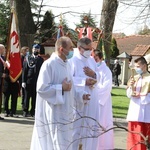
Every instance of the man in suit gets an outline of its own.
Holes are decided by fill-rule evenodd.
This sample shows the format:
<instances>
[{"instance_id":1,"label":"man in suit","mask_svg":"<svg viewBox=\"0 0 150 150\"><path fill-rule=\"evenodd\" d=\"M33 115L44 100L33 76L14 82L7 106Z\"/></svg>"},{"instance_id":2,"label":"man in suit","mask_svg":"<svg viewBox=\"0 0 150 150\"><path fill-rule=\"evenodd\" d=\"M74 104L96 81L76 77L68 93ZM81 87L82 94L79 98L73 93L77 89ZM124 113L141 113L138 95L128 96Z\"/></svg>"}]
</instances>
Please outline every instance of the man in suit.
<instances>
[{"instance_id":1,"label":"man in suit","mask_svg":"<svg viewBox=\"0 0 150 150\"><path fill-rule=\"evenodd\" d=\"M2 110L1 111L2 103L2 92L3 78L7 75L4 73L4 69L6 66L6 62L5 64L3 53L4 55L5 49L4 45L0 44L0 114ZM5 119L0 116L0 120L4 120Z\"/></svg>"},{"instance_id":2,"label":"man in suit","mask_svg":"<svg viewBox=\"0 0 150 150\"><path fill-rule=\"evenodd\" d=\"M29 103L31 97L31 104L30 115L34 117L35 111L36 94L36 85L38 76L41 66L43 62L44 61L42 57L39 56L40 52L40 45L36 44L34 44L32 50L32 54L26 57L25 58L23 64L22 81L22 86L25 90L24 102L23 109L23 116L26 117L29 115Z\"/></svg>"},{"instance_id":3,"label":"man in suit","mask_svg":"<svg viewBox=\"0 0 150 150\"><path fill-rule=\"evenodd\" d=\"M114 82L115 86L119 86L119 82L118 77L120 75L121 71L121 67L118 60L117 59L114 61L114 65L115 64L113 68Z\"/></svg>"},{"instance_id":4,"label":"man in suit","mask_svg":"<svg viewBox=\"0 0 150 150\"><path fill-rule=\"evenodd\" d=\"M21 49L21 56L22 70L23 68L23 64L25 57L29 55L29 47L25 46L24 45ZM23 109L24 101L24 95L25 91L24 93L24 88L22 88L22 74L19 78L19 80L20 86L19 84L20 87L22 100L21 105L22 103L22 107Z\"/></svg>"}]
</instances>

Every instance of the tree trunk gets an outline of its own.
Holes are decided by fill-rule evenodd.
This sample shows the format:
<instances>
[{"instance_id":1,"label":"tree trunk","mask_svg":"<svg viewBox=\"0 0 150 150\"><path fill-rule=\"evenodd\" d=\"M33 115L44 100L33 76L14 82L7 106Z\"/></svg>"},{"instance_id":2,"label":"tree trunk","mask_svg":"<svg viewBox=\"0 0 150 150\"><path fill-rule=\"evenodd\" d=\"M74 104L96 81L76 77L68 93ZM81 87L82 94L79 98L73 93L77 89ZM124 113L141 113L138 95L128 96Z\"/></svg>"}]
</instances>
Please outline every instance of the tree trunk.
<instances>
[{"instance_id":1,"label":"tree trunk","mask_svg":"<svg viewBox=\"0 0 150 150\"><path fill-rule=\"evenodd\" d=\"M31 48L34 41L34 36L36 31L36 27L34 23L33 18L31 11L30 0L15 0L15 4L16 12L18 20L18 24L19 30L20 41L21 47L24 46L29 46Z\"/></svg>"},{"instance_id":2,"label":"tree trunk","mask_svg":"<svg viewBox=\"0 0 150 150\"><path fill-rule=\"evenodd\" d=\"M112 32L115 19L115 17L118 5L118 1L116 0L103 0L103 5L101 15L102 13L100 24L100 28L104 29L103 30L103 38L104 44L105 54L106 60L108 63L109 66L110 62L110 48L111 44Z\"/></svg>"}]
</instances>

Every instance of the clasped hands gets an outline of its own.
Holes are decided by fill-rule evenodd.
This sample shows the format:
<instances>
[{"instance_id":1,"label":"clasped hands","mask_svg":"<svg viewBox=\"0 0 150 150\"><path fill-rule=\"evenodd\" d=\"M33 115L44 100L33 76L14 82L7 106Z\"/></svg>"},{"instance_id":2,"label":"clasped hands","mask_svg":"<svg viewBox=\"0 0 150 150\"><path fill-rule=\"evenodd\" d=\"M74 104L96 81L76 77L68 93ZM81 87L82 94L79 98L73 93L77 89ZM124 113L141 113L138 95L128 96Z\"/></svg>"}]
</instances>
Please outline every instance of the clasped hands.
<instances>
[{"instance_id":1,"label":"clasped hands","mask_svg":"<svg viewBox=\"0 0 150 150\"><path fill-rule=\"evenodd\" d=\"M135 81L133 77L131 77L129 84L129 88L130 86L133 92L132 95L134 97L140 97L140 92L136 91L135 90L134 85Z\"/></svg>"},{"instance_id":2,"label":"clasped hands","mask_svg":"<svg viewBox=\"0 0 150 150\"><path fill-rule=\"evenodd\" d=\"M91 78L87 78L86 81L86 85L91 87L97 82L95 78L95 72L91 69L88 67L84 67L83 70L85 74L86 75L90 77L93 77Z\"/></svg>"},{"instance_id":3,"label":"clasped hands","mask_svg":"<svg viewBox=\"0 0 150 150\"><path fill-rule=\"evenodd\" d=\"M90 77L95 78L95 72L91 69L88 67L84 67L83 70L85 74L86 75Z\"/></svg>"},{"instance_id":4,"label":"clasped hands","mask_svg":"<svg viewBox=\"0 0 150 150\"><path fill-rule=\"evenodd\" d=\"M72 87L72 82L70 80L69 82L67 78L65 78L62 83L62 90L65 91L70 91Z\"/></svg>"},{"instance_id":5,"label":"clasped hands","mask_svg":"<svg viewBox=\"0 0 150 150\"><path fill-rule=\"evenodd\" d=\"M65 78L62 83L62 90L65 91L70 91L72 87L72 82L70 80L69 82L67 78ZM90 100L90 94L83 94L82 98L84 99L82 100Z\"/></svg>"}]
</instances>

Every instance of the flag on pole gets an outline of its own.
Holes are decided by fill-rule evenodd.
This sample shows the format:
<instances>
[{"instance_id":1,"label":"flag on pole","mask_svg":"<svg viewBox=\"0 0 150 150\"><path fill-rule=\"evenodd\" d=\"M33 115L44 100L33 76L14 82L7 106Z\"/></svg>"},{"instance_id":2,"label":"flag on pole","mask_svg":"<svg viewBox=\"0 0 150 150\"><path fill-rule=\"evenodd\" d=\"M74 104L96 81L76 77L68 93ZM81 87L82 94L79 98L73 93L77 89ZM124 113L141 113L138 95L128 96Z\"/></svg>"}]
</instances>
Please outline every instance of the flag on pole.
<instances>
[{"instance_id":1,"label":"flag on pole","mask_svg":"<svg viewBox=\"0 0 150 150\"><path fill-rule=\"evenodd\" d=\"M9 75L12 82L14 82L18 79L22 72L21 59L20 53L19 40L19 36L17 31L16 16L15 12L13 9L12 12L11 22L10 29L10 33L8 41L8 48L6 61L9 62Z\"/></svg>"},{"instance_id":2,"label":"flag on pole","mask_svg":"<svg viewBox=\"0 0 150 150\"><path fill-rule=\"evenodd\" d=\"M58 39L62 36L64 36L63 27L60 25L57 32L57 39Z\"/></svg>"},{"instance_id":3,"label":"flag on pole","mask_svg":"<svg viewBox=\"0 0 150 150\"><path fill-rule=\"evenodd\" d=\"M58 28L57 35L57 39L61 38L60 37L64 36L63 28L62 23L62 14L60 14L60 24Z\"/></svg>"}]
</instances>

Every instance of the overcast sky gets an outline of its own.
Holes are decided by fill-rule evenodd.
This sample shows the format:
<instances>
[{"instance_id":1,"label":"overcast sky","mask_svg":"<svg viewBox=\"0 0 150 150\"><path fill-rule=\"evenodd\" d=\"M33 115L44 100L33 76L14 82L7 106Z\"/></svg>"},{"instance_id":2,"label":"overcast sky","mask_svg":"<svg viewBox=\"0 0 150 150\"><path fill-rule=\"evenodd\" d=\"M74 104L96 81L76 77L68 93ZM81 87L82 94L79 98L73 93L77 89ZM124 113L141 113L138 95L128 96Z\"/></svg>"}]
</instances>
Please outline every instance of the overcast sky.
<instances>
[{"instance_id":1,"label":"overcast sky","mask_svg":"<svg viewBox=\"0 0 150 150\"><path fill-rule=\"evenodd\" d=\"M69 27L72 27L70 28L74 29L77 27L74 25L80 22L80 14L78 13L88 13L90 10L93 15L96 21L98 22L97 27L99 27L99 23L101 15L100 15L102 7L102 0L44 0L44 5L48 5L47 9L51 9L54 15L59 15L60 13L64 13L70 11L75 13L66 13L64 16L68 23ZM150 23L150 20L149 23L147 19L140 20L142 19L135 19L135 18L140 12L143 8L142 6L145 0L119 0L121 1L119 4L116 16L113 32L116 33L122 32L126 34L126 35L130 35L135 33L144 26L144 24L148 25L149 27ZM54 20L57 22L59 22L59 18L58 17ZM147 13L147 10L144 10L143 13ZM140 8L136 6L141 6Z\"/></svg>"}]
</instances>

